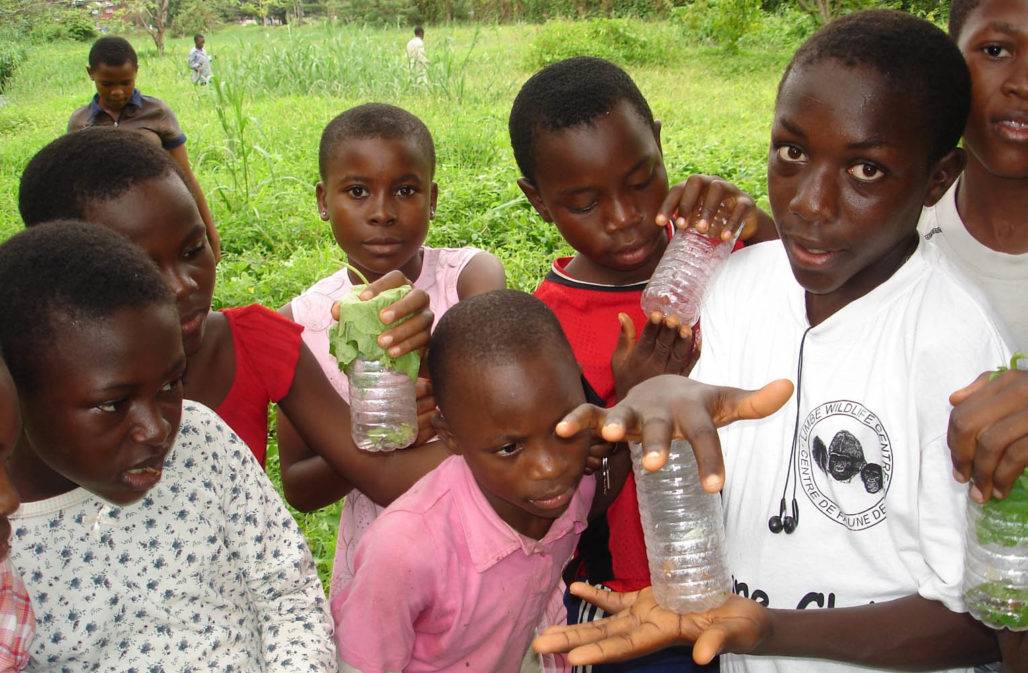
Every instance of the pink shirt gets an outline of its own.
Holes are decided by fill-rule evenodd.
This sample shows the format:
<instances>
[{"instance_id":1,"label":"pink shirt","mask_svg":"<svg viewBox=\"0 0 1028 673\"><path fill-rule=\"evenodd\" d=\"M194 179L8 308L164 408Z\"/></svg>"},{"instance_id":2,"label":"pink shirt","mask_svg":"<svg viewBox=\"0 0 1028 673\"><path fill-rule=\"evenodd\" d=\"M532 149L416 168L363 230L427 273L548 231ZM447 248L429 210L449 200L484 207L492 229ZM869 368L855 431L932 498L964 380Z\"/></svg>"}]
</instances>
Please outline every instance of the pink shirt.
<instances>
[{"instance_id":1,"label":"pink shirt","mask_svg":"<svg viewBox=\"0 0 1028 673\"><path fill-rule=\"evenodd\" d=\"M462 458L453 455L393 503L371 526L357 549L354 579L331 601L341 662L363 673L482 672L517 673L537 629L565 621L565 611L560 603L561 571L571 557L587 519L596 483L592 476L584 477L567 510L555 521L542 540L532 540L517 533L493 511ZM566 670L562 661L550 670Z\"/></svg>"},{"instance_id":2,"label":"pink shirt","mask_svg":"<svg viewBox=\"0 0 1028 673\"><path fill-rule=\"evenodd\" d=\"M349 399L347 377L341 372L335 359L329 351L328 331L332 324L330 311L333 303L349 293L353 286L345 268L317 282L291 302L293 320L304 327L302 338L321 366L331 384L345 400ZM459 301L457 286L460 274L471 259L482 251L474 247L456 248L439 248L423 247L422 271L413 286L427 292L436 323L448 309ZM354 555L361 536L383 509L354 488L346 498L341 515L329 594L333 597L353 576Z\"/></svg>"}]
</instances>

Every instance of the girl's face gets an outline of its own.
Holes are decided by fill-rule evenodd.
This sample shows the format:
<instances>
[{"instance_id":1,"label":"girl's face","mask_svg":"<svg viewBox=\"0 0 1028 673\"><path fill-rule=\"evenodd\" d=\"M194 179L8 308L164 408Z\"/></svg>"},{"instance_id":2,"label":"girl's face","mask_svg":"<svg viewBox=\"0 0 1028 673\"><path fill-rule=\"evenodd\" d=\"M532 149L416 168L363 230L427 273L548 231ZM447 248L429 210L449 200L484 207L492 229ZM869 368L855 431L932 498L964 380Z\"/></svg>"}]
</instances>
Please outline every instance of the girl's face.
<instances>
[{"instance_id":1,"label":"girl's face","mask_svg":"<svg viewBox=\"0 0 1028 673\"><path fill-rule=\"evenodd\" d=\"M0 562L6 559L9 553L10 524L7 517L16 510L19 504L18 495L10 481L7 469L7 459L16 443L21 431L21 423L17 393L4 361L0 358Z\"/></svg>"},{"instance_id":2,"label":"girl's face","mask_svg":"<svg viewBox=\"0 0 1028 673\"><path fill-rule=\"evenodd\" d=\"M973 162L979 163L990 173L999 177L1022 180L1028 177L1028 0L984 0L969 14L957 40L970 70L972 82L972 105L964 135L965 145Z\"/></svg>"},{"instance_id":3,"label":"girl's face","mask_svg":"<svg viewBox=\"0 0 1028 673\"><path fill-rule=\"evenodd\" d=\"M433 216L437 198L437 186L432 180L433 166L421 147L408 139L366 138L341 142L327 165L324 178L317 186L317 200L322 219L330 221L336 241L346 254L350 263L373 281L392 270L398 269L413 281L420 275L421 259L420 250L426 238L429 220Z\"/></svg>"},{"instance_id":4,"label":"girl's face","mask_svg":"<svg viewBox=\"0 0 1028 673\"><path fill-rule=\"evenodd\" d=\"M90 203L86 210L85 219L108 227L120 233L144 250L157 265L165 282L174 294L179 312L183 345L188 357L200 349L214 290L216 262L206 236L206 231L193 197L177 174L168 175L138 183L120 196L106 201Z\"/></svg>"},{"instance_id":5,"label":"girl's face","mask_svg":"<svg viewBox=\"0 0 1028 673\"><path fill-rule=\"evenodd\" d=\"M37 375L41 381L55 381L60 385L43 385L23 396L24 438L38 462L35 488L50 493L62 493L79 486L119 506L137 501L160 480L165 459L177 434L182 410L182 377L185 365L177 313L172 305L156 304L145 308L120 310L105 320L63 322Z\"/></svg>"}]
</instances>

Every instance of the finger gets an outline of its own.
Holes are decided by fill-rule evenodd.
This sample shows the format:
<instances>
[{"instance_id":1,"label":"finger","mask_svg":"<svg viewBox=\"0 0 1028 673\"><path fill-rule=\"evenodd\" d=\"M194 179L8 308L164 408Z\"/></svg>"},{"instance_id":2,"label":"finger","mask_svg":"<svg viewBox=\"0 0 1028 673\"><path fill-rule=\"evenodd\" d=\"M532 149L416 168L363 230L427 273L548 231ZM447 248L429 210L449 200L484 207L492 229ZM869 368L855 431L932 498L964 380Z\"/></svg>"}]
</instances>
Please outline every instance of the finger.
<instances>
[{"instance_id":1,"label":"finger","mask_svg":"<svg viewBox=\"0 0 1028 673\"><path fill-rule=\"evenodd\" d=\"M419 375L415 382L415 386L416 396L418 400L425 398L434 398L434 389L430 379Z\"/></svg>"},{"instance_id":2,"label":"finger","mask_svg":"<svg viewBox=\"0 0 1028 673\"><path fill-rule=\"evenodd\" d=\"M647 357L653 353L658 334L660 333L663 322L663 317L660 313L655 311L648 316L648 319L635 345L634 350L636 357Z\"/></svg>"},{"instance_id":3,"label":"finger","mask_svg":"<svg viewBox=\"0 0 1028 673\"><path fill-rule=\"evenodd\" d=\"M949 400L950 404L954 406L958 405L987 384L992 376L992 372L983 372L970 384L956 391L950 395Z\"/></svg>"},{"instance_id":4,"label":"finger","mask_svg":"<svg viewBox=\"0 0 1028 673\"><path fill-rule=\"evenodd\" d=\"M663 227L667 225L676 214L678 207L685 190L685 183L680 183L675 185L669 190L668 194L662 203L658 212L655 218L655 222L658 226Z\"/></svg>"},{"instance_id":5,"label":"finger","mask_svg":"<svg viewBox=\"0 0 1028 673\"><path fill-rule=\"evenodd\" d=\"M657 625L650 622L645 622L627 631L574 649L568 654L568 662L575 666L581 666L607 662L614 663L631 659L655 652L672 644L673 640L661 631Z\"/></svg>"},{"instance_id":6,"label":"finger","mask_svg":"<svg viewBox=\"0 0 1028 673\"><path fill-rule=\"evenodd\" d=\"M615 354L621 354L629 352L634 347L636 340L636 329L633 321L626 313L619 313L617 317L620 327L619 334L615 350Z\"/></svg>"},{"instance_id":7,"label":"finger","mask_svg":"<svg viewBox=\"0 0 1028 673\"><path fill-rule=\"evenodd\" d=\"M701 665L705 665L713 660L722 650L729 637L727 629L723 626L719 624L714 624L700 634L693 646L692 651L693 658L696 663Z\"/></svg>"},{"instance_id":8,"label":"finger","mask_svg":"<svg viewBox=\"0 0 1028 673\"><path fill-rule=\"evenodd\" d=\"M701 196L710 178L704 175L693 175L688 178L682 191L681 197L677 205L676 228L683 229L690 225L691 221L695 219L694 212L699 206Z\"/></svg>"},{"instance_id":9,"label":"finger","mask_svg":"<svg viewBox=\"0 0 1028 673\"><path fill-rule=\"evenodd\" d=\"M532 646L535 651L542 654L561 652L578 651L584 647L588 648L591 644L604 641L614 636L629 632L636 622L619 617L609 617L604 619L595 621L566 626L553 626L546 629L533 641Z\"/></svg>"},{"instance_id":10,"label":"finger","mask_svg":"<svg viewBox=\"0 0 1028 673\"><path fill-rule=\"evenodd\" d=\"M1006 416L1018 413L1023 404L1017 395L1005 394L1005 382L1001 380L991 383L979 383L981 376L964 391L974 387L974 392L964 398L951 410L947 430L947 439L954 470L954 477L962 483L974 478L982 478L990 458L980 454L990 449L981 445L980 438L983 433ZM974 498L991 492L991 477L988 484L976 482L971 494ZM989 486L988 490L980 491L982 486Z\"/></svg>"},{"instance_id":11,"label":"finger","mask_svg":"<svg viewBox=\"0 0 1028 673\"><path fill-rule=\"evenodd\" d=\"M728 219L725 229L722 233L723 240L729 240L744 228L752 220L755 227L757 217L755 204L751 198L743 196L737 199L734 207Z\"/></svg>"},{"instance_id":12,"label":"finger","mask_svg":"<svg viewBox=\"0 0 1028 673\"><path fill-rule=\"evenodd\" d=\"M403 319L408 316L413 316L426 313L431 314L428 294L420 289L413 289L399 299L380 311L379 317L383 324L389 325L397 320ZM400 273L400 277L405 279Z\"/></svg>"},{"instance_id":13,"label":"finger","mask_svg":"<svg viewBox=\"0 0 1028 673\"><path fill-rule=\"evenodd\" d=\"M645 463L647 459L654 461L666 456L670 448L674 432L674 426L672 420L666 417L657 416L646 418L643 422L641 444Z\"/></svg>"},{"instance_id":14,"label":"finger","mask_svg":"<svg viewBox=\"0 0 1028 673\"><path fill-rule=\"evenodd\" d=\"M408 352L415 351L426 346L430 339L430 332L434 318L430 312L425 311L383 332L377 339L378 344L383 348L387 348L390 356L397 357Z\"/></svg>"},{"instance_id":15,"label":"finger","mask_svg":"<svg viewBox=\"0 0 1028 673\"><path fill-rule=\"evenodd\" d=\"M694 227L699 231L705 233L710 230L715 221L715 215L718 210L725 195L725 186L723 181L717 180L713 180L707 189L700 209L699 218Z\"/></svg>"},{"instance_id":16,"label":"finger","mask_svg":"<svg viewBox=\"0 0 1028 673\"><path fill-rule=\"evenodd\" d=\"M570 593L600 608L609 615L613 615L631 607L638 596L639 591L622 593L600 589L584 582L574 582L569 587Z\"/></svg>"},{"instance_id":17,"label":"finger","mask_svg":"<svg viewBox=\"0 0 1028 673\"><path fill-rule=\"evenodd\" d=\"M406 284L411 284L399 270L392 270L376 280L366 285L357 297L364 301L370 299L387 290L396 288Z\"/></svg>"},{"instance_id":18,"label":"finger","mask_svg":"<svg viewBox=\"0 0 1028 673\"><path fill-rule=\"evenodd\" d=\"M724 463L716 427L709 411L700 407L689 405L678 410L677 419L681 433L691 446L696 459L701 484L705 492L715 493L720 491L724 483ZM648 455L643 460L644 468L652 471L651 465L657 461L647 461ZM662 457L666 463L666 453Z\"/></svg>"},{"instance_id":19,"label":"finger","mask_svg":"<svg viewBox=\"0 0 1028 673\"><path fill-rule=\"evenodd\" d=\"M335 302L332 304L331 311L332 319L335 321L339 321L340 317L340 313L339 302Z\"/></svg>"},{"instance_id":20,"label":"finger","mask_svg":"<svg viewBox=\"0 0 1028 673\"><path fill-rule=\"evenodd\" d=\"M794 390L792 382L786 379L779 379L767 384L755 392L734 388L720 388L721 395L716 397L710 411L716 425L721 427L738 420L760 419L768 416L777 411L788 402Z\"/></svg>"},{"instance_id":21,"label":"finger","mask_svg":"<svg viewBox=\"0 0 1028 673\"><path fill-rule=\"evenodd\" d=\"M671 357L675 343L680 338L679 331L681 324L679 320L676 316L669 316L657 326L653 350L653 355L655 362L662 370L667 371L667 365Z\"/></svg>"},{"instance_id":22,"label":"finger","mask_svg":"<svg viewBox=\"0 0 1028 673\"><path fill-rule=\"evenodd\" d=\"M691 329L680 329L678 338L674 342L666 370L668 373L679 374L683 374L687 373L687 368L693 349L693 334Z\"/></svg>"},{"instance_id":23,"label":"finger","mask_svg":"<svg viewBox=\"0 0 1028 673\"><path fill-rule=\"evenodd\" d=\"M993 496L999 498L1004 498L1008 496L1014 484L1023 473L1028 465L1028 435L1025 435L1010 445L1004 453L1002 458L997 466L993 476Z\"/></svg>"},{"instance_id":24,"label":"finger","mask_svg":"<svg viewBox=\"0 0 1028 673\"><path fill-rule=\"evenodd\" d=\"M999 484L994 481L1000 465L1012 451L1016 451L1018 443L1028 442L1028 409L1005 414L989 425L978 435L973 461L972 476L975 485L986 500L996 491L1004 496L1012 483L1012 479ZM1015 465L1020 462L1015 455L1010 457L1010 461ZM1010 470L1014 465L1008 465L1006 469Z\"/></svg>"},{"instance_id":25,"label":"finger","mask_svg":"<svg viewBox=\"0 0 1028 673\"><path fill-rule=\"evenodd\" d=\"M607 410L598 406L586 403L577 407L565 416L555 427L556 434L563 438L570 438L584 431L591 430L599 433L602 427L603 422L607 414Z\"/></svg>"},{"instance_id":26,"label":"finger","mask_svg":"<svg viewBox=\"0 0 1028 673\"><path fill-rule=\"evenodd\" d=\"M639 439L642 435L642 429L639 425L639 417L633 408L624 404L620 404L606 410L606 416L599 431L601 436L605 441L614 443L629 439Z\"/></svg>"}]
</instances>

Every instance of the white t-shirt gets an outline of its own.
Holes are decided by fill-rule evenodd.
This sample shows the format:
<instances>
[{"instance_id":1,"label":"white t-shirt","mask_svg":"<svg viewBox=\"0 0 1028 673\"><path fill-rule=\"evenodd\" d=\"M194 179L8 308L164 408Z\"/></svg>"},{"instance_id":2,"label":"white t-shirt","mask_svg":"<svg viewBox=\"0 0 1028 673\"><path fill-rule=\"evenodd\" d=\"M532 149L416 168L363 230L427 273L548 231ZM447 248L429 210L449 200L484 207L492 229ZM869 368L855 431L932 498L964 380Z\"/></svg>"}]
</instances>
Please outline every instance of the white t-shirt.
<instances>
[{"instance_id":1,"label":"white t-shirt","mask_svg":"<svg viewBox=\"0 0 1028 673\"><path fill-rule=\"evenodd\" d=\"M415 36L409 40L406 46L406 52L409 63L412 67L425 68L428 64L428 60L425 46L422 38Z\"/></svg>"},{"instance_id":2,"label":"white t-shirt","mask_svg":"<svg viewBox=\"0 0 1028 673\"><path fill-rule=\"evenodd\" d=\"M723 494L729 563L735 593L781 609L858 606L918 594L962 612L960 592L966 487L954 481L946 441L950 393L1009 357L1004 335L973 287L962 282L935 247L923 244L889 280L807 332L803 347L799 405L796 394L782 410L766 419L736 423L720 431L727 479ZM800 350L808 325L803 288L795 281L782 245L777 240L744 249L729 258L702 308L703 351L692 377L705 382L753 389L780 377L796 382ZM812 673L872 670L854 665L805 658L724 655L721 671ZM800 522L793 534L769 532L768 518L777 513L787 480L787 513L795 496ZM790 470L790 449L798 422L796 461Z\"/></svg>"},{"instance_id":3,"label":"white t-shirt","mask_svg":"<svg viewBox=\"0 0 1028 673\"><path fill-rule=\"evenodd\" d=\"M304 537L247 446L209 409L190 401L184 405L180 431L165 462L162 480L139 502L123 507L113 505L81 488L49 499L23 504L12 517L12 562L25 580L37 619L37 632L31 646L30 672L102 671L106 673L161 672L334 673L337 669L333 630L324 593Z\"/></svg>"},{"instance_id":4,"label":"white t-shirt","mask_svg":"<svg viewBox=\"0 0 1028 673\"><path fill-rule=\"evenodd\" d=\"M957 180L935 206L923 210L918 228L923 237L939 247L945 256L983 291L997 316L1004 321L1011 333L1015 350L1028 350L1028 254L1010 254L993 250L975 239L967 230L957 210L956 195L961 180ZM1028 227L1028 213L1024 224Z\"/></svg>"}]
</instances>

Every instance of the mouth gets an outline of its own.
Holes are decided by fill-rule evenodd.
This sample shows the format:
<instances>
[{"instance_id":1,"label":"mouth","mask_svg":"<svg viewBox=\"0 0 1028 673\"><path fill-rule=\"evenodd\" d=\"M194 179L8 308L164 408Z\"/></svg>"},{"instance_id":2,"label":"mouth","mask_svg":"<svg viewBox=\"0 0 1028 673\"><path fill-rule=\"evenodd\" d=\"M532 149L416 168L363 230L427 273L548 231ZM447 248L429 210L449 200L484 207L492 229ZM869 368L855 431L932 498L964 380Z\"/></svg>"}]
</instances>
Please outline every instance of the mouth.
<instances>
[{"instance_id":1,"label":"mouth","mask_svg":"<svg viewBox=\"0 0 1028 673\"><path fill-rule=\"evenodd\" d=\"M376 255L392 255L404 246L404 241L394 238L375 238L362 242L365 249Z\"/></svg>"},{"instance_id":2,"label":"mouth","mask_svg":"<svg viewBox=\"0 0 1028 673\"><path fill-rule=\"evenodd\" d=\"M547 511L560 510L568 505L575 493L577 488L577 483L543 495L539 497L530 498L529 500L536 509Z\"/></svg>"},{"instance_id":3,"label":"mouth","mask_svg":"<svg viewBox=\"0 0 1028 673\"><path fill-rule=\"evenodd\" d=\"M133 491L146 492L153 488L160 480L163 473L164 461L170 448L161 452L159 456L145 461L134 467L122 472L122 482Z\"/></svg>"},{"instance_id":4,"label":"mouth","mask_svg":"<svg viewBox=\"0 0 1028 673\"><path fill-rule=\"evenodd\" d=\"M1000 136L1012 142L1028 142L1028 114L1015 113L1011 115L995 119L992 122L994 127Z\"/></svg>"},{"instance_id":5,"label":"mouth","mask_svg":"<svg viewBox=\"0 0 1028 673\"><path fill-rule=\"evenodd\" d=\"M626 267L640 264L647 260L652 252L655 244L652 240L629 244L612 253L612 257L616 260L618 264Z\"/></svg>"},{"instance_id":6,"label":"mouth","mask_svg":"<svg viewBox=\"0 0 1028 673\"><path fill-rule=\"evenodd\" d=\"M181 319L181 329L184 341L197 334L201 331L209 312L209 306L184 315Z\"/></svg>"},{"instance_id":7,"label":"mouth","mask_svg":"<svg viewBox=\"0 0 1028 673\"><path fill-rule=\"evenodd\" d=\"M815 268L827 266L837 257L839 251L827 248L823 243L793 238L783 234L782 238L793 261L800 266Z\"/></svg>"}]
</instances>

